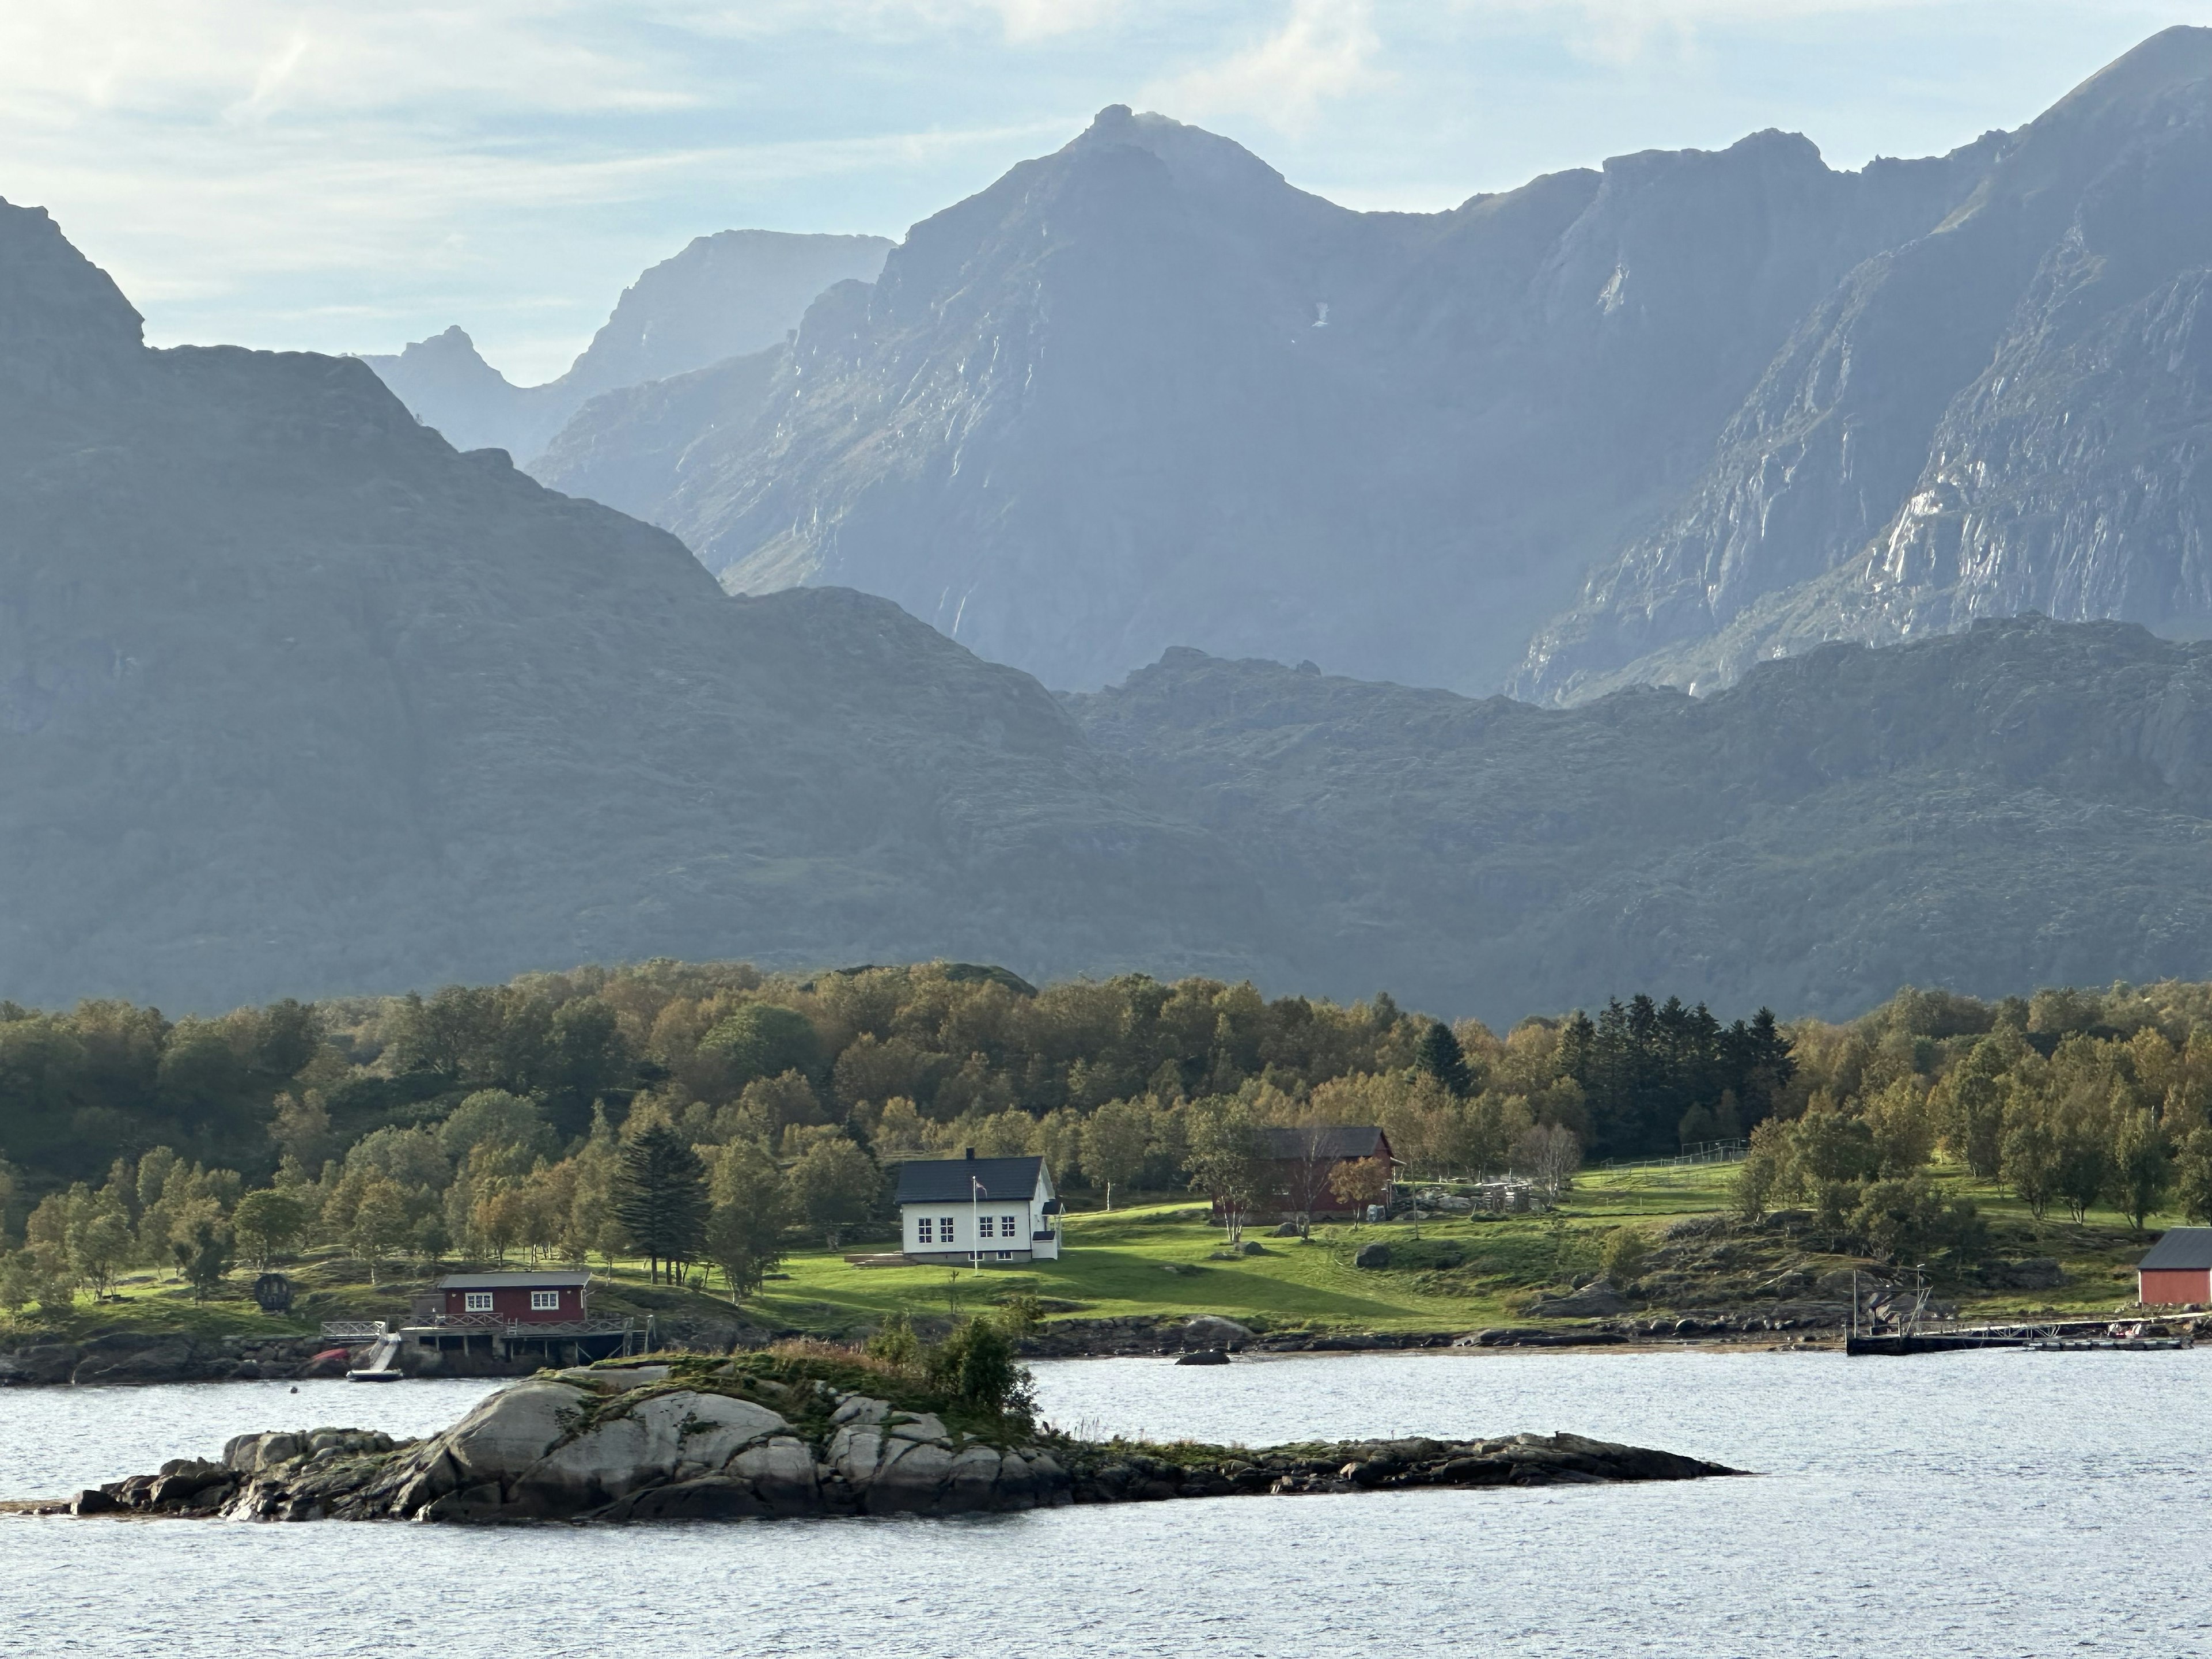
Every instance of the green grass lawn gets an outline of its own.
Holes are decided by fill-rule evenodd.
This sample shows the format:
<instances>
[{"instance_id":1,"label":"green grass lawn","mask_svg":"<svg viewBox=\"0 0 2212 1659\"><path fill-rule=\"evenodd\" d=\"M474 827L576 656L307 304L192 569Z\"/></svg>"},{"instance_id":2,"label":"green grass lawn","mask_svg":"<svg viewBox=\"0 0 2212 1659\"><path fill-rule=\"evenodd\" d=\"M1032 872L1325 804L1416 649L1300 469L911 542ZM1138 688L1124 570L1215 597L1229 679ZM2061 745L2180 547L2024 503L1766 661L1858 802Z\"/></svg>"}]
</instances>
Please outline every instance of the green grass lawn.
<instances>
[{"instance_id":1,"label":"green grass lawn","mask_svg":"<svg viewBox=\"0 0 2212 1659\"><path fill-rule=\"evenodd\" d=\"M1081 1317L1217 1313L1280 1328L1430 1328L1503 1312L1492 1300L1425 1291L1417 1273L1364 1272L1350 1266L1357 1247L1375 1239L1405 1245L1413 1231L1403 1225L1320 1229L1313 1241L1257 1237L1266 1254L1226 1261L1210 1259L1224 1243L1221 1230L1192 1219L1184 1204L1069 1217L1060 1260L975 1271L939 1267L856 1267L828 1253L807 1253L786 1262L789 1279L770 1283L757 1306L781 1322L806 1328L878 1318L893 1310L942 1315L955 1305L967 1311L1005 1295L1027 1292L1052 1302L1076 1304ZM1425 1239L1476 1231L1462 1222L1420 1230ZM1492 1224L1501 1235L1511 1224Z\"/></svg>"}]
</instances>

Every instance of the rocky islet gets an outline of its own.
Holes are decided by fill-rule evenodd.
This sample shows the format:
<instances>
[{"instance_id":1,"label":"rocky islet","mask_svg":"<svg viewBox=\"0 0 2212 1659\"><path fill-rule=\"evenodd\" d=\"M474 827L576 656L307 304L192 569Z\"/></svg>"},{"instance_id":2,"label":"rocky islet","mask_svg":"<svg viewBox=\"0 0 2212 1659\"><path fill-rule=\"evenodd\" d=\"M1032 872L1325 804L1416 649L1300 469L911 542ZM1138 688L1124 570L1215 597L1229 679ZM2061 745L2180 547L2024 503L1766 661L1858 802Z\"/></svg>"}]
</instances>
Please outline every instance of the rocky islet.
<instances>
[{"instance_id":1,"label":"rocky islet","mask_svg":"<svg viewBox=\"0 0 2212 1659\"><path fill-rule=\"evenodd\" d=\"M1256 1449L1084 1442L1011 1420L947 1424L946 1416L791 1369L679 1361L668 1364L580 1368L542 1375L494 1395L447 1431L419 1441L397 1442L380 1432L335 1428L240 1435L215 1460L173 1459L155 1473L85 1490L66 1502L15 1501L17 1512L265 1520L615 1521L1002 1512L1079 1504L1195 1498L1689 1480L1738 1473L1700 1460L1561 1434L1469 1440L1405 1438Z\"/></svg>"}]
</instances>

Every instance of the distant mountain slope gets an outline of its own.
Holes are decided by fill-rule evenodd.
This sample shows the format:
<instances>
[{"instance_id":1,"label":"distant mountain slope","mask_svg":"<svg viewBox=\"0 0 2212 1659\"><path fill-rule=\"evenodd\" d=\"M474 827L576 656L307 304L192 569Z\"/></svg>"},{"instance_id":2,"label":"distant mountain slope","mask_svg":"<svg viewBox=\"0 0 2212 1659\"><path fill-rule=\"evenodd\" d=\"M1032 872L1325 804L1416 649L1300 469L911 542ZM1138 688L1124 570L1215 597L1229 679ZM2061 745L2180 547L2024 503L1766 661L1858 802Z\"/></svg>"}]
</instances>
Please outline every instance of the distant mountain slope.
<instances>
[{"instance_id":1,"label":"distant mountain slope","mask_svg":"<svg viewBox=\"0 0 2212 1659\"><path fill-rule=\"evenodd\" d=\"M693 371L601 394L583 404L526 468L548 487L649 520L662 508L699 449L748 428L761 416L789 361L787 349L780 345Z\"/></svg>"},{"instance_id":2,"label":"distant mountain slope","mask_svg":"<svg viewBox=\"0 0 2212 1659\"><path fill-rule=\"evenodd\" d=\"M882 237L732 230L696 239L678 254L647 270L618 301L611 315L564 375L538 386L516 386L483 360L458 325L392 355L363 357L416 415L460 448L501 447L520 462L534 458L586 403L600 394L689 372L781 344L814 298L838 281L874 278L892 244Z\"/></svg>"},{"instance_id":3,"label":"distant mountain slope","mask_svg":"<svg viewBox=\"0 0 2212 1659\"><path fill-rule=\"evenodd\" d=\"M1430 216L1354 213L1303 192L1231 142L1115 106L1068 146L914 228L873 286L841 286L815 305L760 418L698 435L649 517L680 533L733 592L836 581L885 594L981 652L1070 685L1097 685L1175 644L1321 659L1350 672L1486 689L1510 674L1533 627L1567 602L1583 571L1679 489L1804 312L1869 254L1941 223L1980 177L1981 154L1834 173L1803 138L1760 133L1720 154L1650 152Z\"/></svg>"},{"instance_id":4,"label":"distant mountain slope","mask_svg":"<svg viewBox=\"0 0 2212 1659\"><path fill-rule=\"evenodd\" d=\"M966 955L1035 972L1169 963L1249 969L1268 957L1257 889L1215 843L1133 805L1124 769L1098 755L1034 680L975 657L884 602L839 589L731 600L672 536L545 490L489 453L457 454L353 360L218 349L145 349L130 304L39 212L0 204L0 997L48 1005L88 994L126 994L179 1012L255 998L481 979L586 958L756 955L800 963Z\"/></svg>"},{"instance_id":5,"label":"distant mountain slope","mask_svg":"<svg viewBox=\"0 0 2212 1659\"><path fill-rule=\"evenodd\" d=\"M2212 570L2204 540L2212 513L2212 29L2176 29L2153 39L2000 145L1974 195L1935 232L1869 260L1806 320L1723 436L1713 464L1676 514L1592 577L1579 604L1533 643L1517 689L1548 699L1588 696L1629 682L1723 684L1750 662L1832 638L1887 641L2032 609L2070 619L2121 617L2186 635L2212 631Z\"/></svg>"},{"instance_id":6,"label":"distant mountain slope","mask_svg":"<svg viewBox=\"0 0 2212 1659\"><path fill-rule=\"evenodd\" d=\"M2172 644L2126 624L2062 625L2025 618L1884 651L1838 645L1753 669L1741 685L1708 698L1641 689L1566 710L1373 684L1177 650L1115 689L1066 698L1093 740L1130 761L1158 809L1194 821L1254 860L1280 924L1297 942L1300 982L1339 991L1384 983L1425 1007L1469 1008L1490 1018L1579 1005L1649 986L1741 1012L1759 1004L1839 1016L1865 1008L1906 981L2002 994L2006 987L2202 973L2212 968L2212 645Z\"/></svg>"}]
</instances>

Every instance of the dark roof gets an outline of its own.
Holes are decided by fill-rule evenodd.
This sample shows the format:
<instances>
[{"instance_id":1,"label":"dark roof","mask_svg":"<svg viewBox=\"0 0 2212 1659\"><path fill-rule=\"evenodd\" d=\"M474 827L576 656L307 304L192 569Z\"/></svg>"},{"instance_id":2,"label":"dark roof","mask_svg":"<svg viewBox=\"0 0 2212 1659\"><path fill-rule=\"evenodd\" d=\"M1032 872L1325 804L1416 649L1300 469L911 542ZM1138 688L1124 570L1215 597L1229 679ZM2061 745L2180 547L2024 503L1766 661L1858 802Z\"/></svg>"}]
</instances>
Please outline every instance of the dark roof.
<instances>
[{"instance_id":1,"label":"dark roof","mask_svg":"<svg viewBox=\"0 0 2212 1659\"><path fill-rule=\"evenodd\" d=\"M1271 1159L1285 1161L1363 1159L1387 1154L1387 1142L1380 1127L1334 1125L1308 1127L1274 1127L1261 1130L1265 1155Z\"/></svg>"},{"instance_id":2,"label":"dark roof","mask_svg":"<svg viewBox=\"0 0 2212 1659\"><path fill-rule=\"evenodd\" d=\"M1036 1190L1043 1161L1040 1156L966 1158L909 1162L899 1165L896 1203L970 1202L972 1196L971 1178L981 1182L984 1197L1000 1200L1028 1200Z\"/></svg>"},{"instance_id":3,"label":"dark roof","mask_svg":"<svg viewBox=\"0 0 2212 1659\"><path fill-rule=\"evenodd\" d=\"M2185 1226L2168 1230L2138 1264L2140 1269L2163 1270L2194 1270L2212 1269L2212 1226Z\"/></svg>"},{"instance_id":4,"label":"dark roof","mask_svg":"<svg viewBox=\"0 0 2212 1659\"><path fill-rule=\"evenodd\" d=\"M435 1288L441 1290L493 1290L503 1288L531 1288L581 1287L588 1282L591 1274L585 1271L559 1270L542 1272L502 1272L449 1274L438 1280Z\"/></svg>"}]
</instances>

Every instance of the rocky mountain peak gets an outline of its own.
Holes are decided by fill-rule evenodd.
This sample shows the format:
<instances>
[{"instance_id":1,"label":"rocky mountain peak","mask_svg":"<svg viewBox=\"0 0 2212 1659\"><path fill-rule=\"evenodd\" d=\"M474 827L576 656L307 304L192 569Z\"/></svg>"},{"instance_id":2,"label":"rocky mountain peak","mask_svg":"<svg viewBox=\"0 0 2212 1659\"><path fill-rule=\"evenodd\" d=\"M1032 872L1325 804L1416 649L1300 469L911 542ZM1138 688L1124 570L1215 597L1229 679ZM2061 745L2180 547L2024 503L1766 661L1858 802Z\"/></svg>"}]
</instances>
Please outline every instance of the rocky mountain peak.
<instances>
[{"instance_id":1,"label":"rocky mountain peak","mask_svg":"<svg viewBox=\"0 0 2212 1659\"><path fill-rule=\"evenodd\" d=\"M2089 125L2111 118L2132 118L2179 94L2203 98L2208 81L2212 82L2212 27L2174 26L2149 38L2082 83L2030 125L2030 131Z\"/></svg>"},{"instance_id":2,"label":"rocky mountain peak","mask_svg":"<svg viewBox=\"0 0 2212 1659\"><path fill-rule=\"evenodd\" d=\"M1291 191L1281 173L1232 140L1155 112L1133 112L1127 105L1113 105L1101 111L1086 130L1066 146L1063 154L1118 144L1139 148L1162 160L1182 188L1212 194L1253 191Z\"/></svg>"},{"instance_id":3,"label":"rocky mountain peak","mask_svg":"<svg viewBox=\"0 0 2212 1659\"><path fill-rule=\"evenodd\" d=\"M0 198L0 374L46 380L71 365L82 373L100 358L133 356L143 347L143 319L109 276L71 246L44 208L18 206Z\"/></svg>"}]
</instances>

